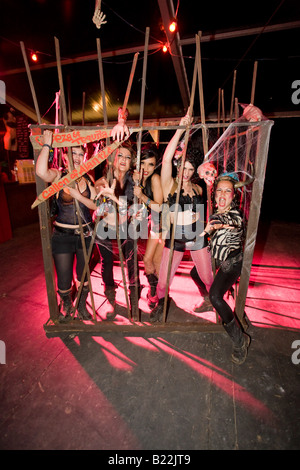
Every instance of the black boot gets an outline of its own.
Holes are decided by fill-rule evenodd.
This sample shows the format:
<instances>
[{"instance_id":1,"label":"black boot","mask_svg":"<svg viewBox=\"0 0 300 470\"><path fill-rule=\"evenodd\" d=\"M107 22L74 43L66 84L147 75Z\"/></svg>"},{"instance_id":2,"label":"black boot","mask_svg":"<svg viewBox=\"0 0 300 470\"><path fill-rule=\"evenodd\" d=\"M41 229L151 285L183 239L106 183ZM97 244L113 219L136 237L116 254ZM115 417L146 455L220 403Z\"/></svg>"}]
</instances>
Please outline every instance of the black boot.
<instances>
[{"instance_id":1,"label":"black boot","mask_svg":"<svg viewBox=\"0 0 300 470\"><path fill-rule=\"evenodd\" d=\"M150 289L149 290L147 294L148 306L152 309L156 306L158 299L157 300L156 289L158 281L158 280L157 276L154 273L150 274L146 274L147 280L148 280Z\"/></svg>"},{"instance_id":2,"label":"black boot","mask_svg":"<svg viewBox=\"0 0 300 470\"><path fill-rule=\"evenodd\" d=\"M83 286L81 293L81 294L77 309L79 318L85 320L91 320L92 318L86 307L86 302L89 291L89 287L87 286Z\"/></svg>"},{"instance_id":3,"label":"black boot","mask_svg":"<svg viewBox=\"0 0 300 470\"><path fill-rule=\"evenodd\" d=\"M248 349L250 342L250 338L247 334L243 333L242 329L235 317L230 323L223 325L225 330L231 339L233 343L234 348L233 349L232 357L232 361L236 364L243 364L246 360Z\"/></svg>"},{"instance_id":4,"label":"black boot","mask_svg":"<svg viewBox=\"0 0 300 470\"><path fill-rule=\"evenodd\" d=\"M116 287L114 286L106 286L105 289L104 293L108 301L113 307L115 306L116 292Z\"/></svg>"},{"instance_id":5,"label":"black boot","mask_svg":"<svg viewBox=\"0 0 300 470\"><path fill-rule=\"evenodd\" d=\"M204 299L204 301L198 306L193 309L196 313L206 312L213 311L213 306L210 301L209 296L205 296Z\"/></svg>"},{"instance_id":6,"label":"black boot","mask_svg":"<svg viewBox=\"0 0 300 470\"><path fill-rule=\"evenodd\" d=\"M73 307L71 293L71 288L68 292L62 293L58 290L58 293L60 297L60 304L59 308L60 312L58 318L59 322L63 323L66 322L70 321L72 318L72 311Z\"/></svg>"},{"instance_id":7,"label":"black boot","mask_svg":"<svg viewBox=\"0 0 300 470\"><path fill-rule=\"evenodd\" d=\"M164 300L166 299L163 298L159 299L157 304L155 308L151 311L150 316L150 322L152 323L156 322L160 322L163 320L164 302ZM170 299L167 299L167 303L168 301Z\"/></svg>"}]
</instances>

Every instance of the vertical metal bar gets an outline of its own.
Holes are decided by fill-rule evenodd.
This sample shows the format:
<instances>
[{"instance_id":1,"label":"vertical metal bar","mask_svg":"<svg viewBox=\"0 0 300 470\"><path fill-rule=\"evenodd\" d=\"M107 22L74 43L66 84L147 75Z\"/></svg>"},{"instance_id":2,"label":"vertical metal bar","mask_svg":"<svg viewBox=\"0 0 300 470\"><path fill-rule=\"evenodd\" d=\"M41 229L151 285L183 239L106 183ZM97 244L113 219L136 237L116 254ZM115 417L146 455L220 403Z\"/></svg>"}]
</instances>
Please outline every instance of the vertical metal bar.
<instances>
[{"instance_id":1,"label":"vertical metal bar","mask_svg":"<svg viewBox=\"0 0 300 470\"><path fill-rule=\"evenodd\" d=\"M51 229L50 218L49 201L47 200L45 204L41 204L38 208L41 239L43 259L47 294L50 318L54 322L56 322L59 314L58 309L53 259L51 249ZM20 42L21 49L29 83L34 104L38 122L41 125L41 118L38 103L25 49L24 43ZM36 186L37 194L39 194L46 189L47 184L36 175ZM36 162L40 152L39 150L34 150L34 159L36 164Z\"/></svg>"}]
</instances>

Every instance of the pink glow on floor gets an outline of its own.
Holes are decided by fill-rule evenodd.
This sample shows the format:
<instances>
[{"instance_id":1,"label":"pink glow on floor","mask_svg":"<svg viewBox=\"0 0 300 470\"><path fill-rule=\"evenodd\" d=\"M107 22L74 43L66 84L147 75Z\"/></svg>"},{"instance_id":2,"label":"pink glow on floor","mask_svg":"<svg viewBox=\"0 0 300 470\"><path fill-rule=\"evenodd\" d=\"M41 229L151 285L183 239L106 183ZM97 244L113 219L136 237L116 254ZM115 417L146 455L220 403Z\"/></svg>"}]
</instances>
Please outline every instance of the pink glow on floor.
<instances>
[{"instance_id":1,"label":"pink glow on floor","mask_svg":"<svg viewBox=\"0 0 300 470\"><path fill-rule=\"evenodd\" d=\"M182 351L178 350L170 343L161 338L157 339L152 339L153 343L164 352L181 361L198 373L202 377L210 381L215 386L219 388L239 404L247 409L253 416L258 417L258 416L266 421L272 421L274 418L271 411L261 402L257 399L243 387L231 379L224 376L229 374L225 371L216 368L213 363L209 363L209 361L204 361L199 357L183 350Z\"/></svg>"},{"instance_id":2,"label":"pink glow on floor","mask_svg":"<svg viewBox=\"0 0 300 470\"><path fill-rule=\"evenodd\" d=\"M105 355L107 360L110 364L110 365L116 369L128 371L132 371L137 364L126 356L110 342L103 339L102 337L94 336L93 339L101 346L103 354Z\"/></svg>"}]
</instances>

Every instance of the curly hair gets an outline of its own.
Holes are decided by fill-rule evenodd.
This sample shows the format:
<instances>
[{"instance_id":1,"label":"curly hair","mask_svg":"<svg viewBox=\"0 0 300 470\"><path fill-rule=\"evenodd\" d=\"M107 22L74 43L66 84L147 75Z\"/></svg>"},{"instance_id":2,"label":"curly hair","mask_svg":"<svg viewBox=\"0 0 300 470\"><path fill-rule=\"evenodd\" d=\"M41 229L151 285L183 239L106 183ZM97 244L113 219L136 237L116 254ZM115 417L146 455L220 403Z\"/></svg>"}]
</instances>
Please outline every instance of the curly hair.
<instances>
[{"instance_id":1,"label":"curly hair","mask_svg":"<svg viewBox=\"0 0 300 470\"><path fill-rule=\"evenodd\" d=\"M192 146L193 147L188 147L187 150L185 158L185 162L189 162L193 167L195 172L196 172L199 165L200 165L201 159L201 154L199 150L199 149L196 148ZM182 160L182 158L180 158L177 165L178 169L180 168Z\"/></svg>"}]
</instances>

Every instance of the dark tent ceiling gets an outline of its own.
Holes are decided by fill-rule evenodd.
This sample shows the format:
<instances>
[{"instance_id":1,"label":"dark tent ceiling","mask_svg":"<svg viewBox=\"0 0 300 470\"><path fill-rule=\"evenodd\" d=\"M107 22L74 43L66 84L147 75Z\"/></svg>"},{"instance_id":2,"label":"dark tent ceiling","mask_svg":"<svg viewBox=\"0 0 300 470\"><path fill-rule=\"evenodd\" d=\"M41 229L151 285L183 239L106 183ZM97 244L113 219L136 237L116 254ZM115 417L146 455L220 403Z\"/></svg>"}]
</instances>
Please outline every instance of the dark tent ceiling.
<instances>
[{"instance_id":1,"label":"dark tent ceiling","mask_svg":"<svg viewBox=\"0 0 300 470\"><path fill-rule=\"evenodd\" d=\"M145 36L146 28L150 27L144 118L151 119L177 117L183 114L188 102L195 59L195 33L202 32L201 49L205 111L207 116L215 116L218 108L219 89L223 89L226 113L230 106L234 70L236 70L236 82L235 95L241 103L250 101L254 62L258 61L255 102L267 114L284 113L288 115L299 114L299 107L292 102L292 83L299 78L300 0L280 0L241 2L236 0L228 2L205 2L201 0L151 0L121 2L117 0L102 0L101 7L107 22L98 29L92 21L96 0L1 0L0 79L6 84L6 102L29 114L34 107L20 46L20 41L24 42L41 114L44 120L54 123L55 115L54 99L59 87L58 83L54 37L59 40L65 91L72 114L72 123L81 123L83 103L85 122L103 122L101 102L99 72L96 41L100 39L107 105L108 120L116 120L117 108L123 103L134 55L138 51L139 55L128 106L131 119L139 119ZM178 36L169 36L169 51L163 54L162 46L167 40L165 28L170 18L177 13ZM35 65L30 58L31 51L37 52L38 61ZM199 102L195 99L194 113L199 116Z\"/></svg>"}]
</instances>

